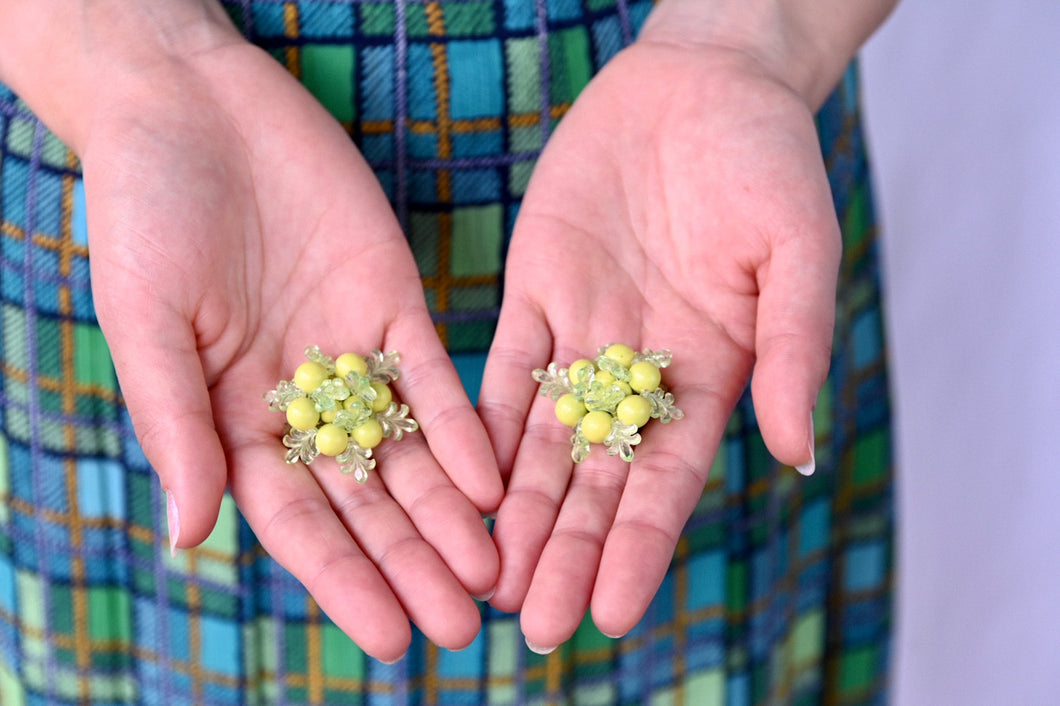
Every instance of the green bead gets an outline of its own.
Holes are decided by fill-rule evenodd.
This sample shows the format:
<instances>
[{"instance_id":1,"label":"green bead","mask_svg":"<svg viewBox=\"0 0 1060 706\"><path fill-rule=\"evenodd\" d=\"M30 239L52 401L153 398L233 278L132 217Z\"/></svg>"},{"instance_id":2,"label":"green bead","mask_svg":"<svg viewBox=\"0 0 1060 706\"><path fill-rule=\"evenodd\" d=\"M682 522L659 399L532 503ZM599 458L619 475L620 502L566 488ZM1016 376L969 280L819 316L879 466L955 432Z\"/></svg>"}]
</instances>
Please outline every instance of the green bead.
<instances>
[{"instance_id":1,"label":"green bead","mask_svg":"<svg viewBox=\"0 0 1060 706\"><path fill-rule=\"evenodd\" d=\"M604 353L605 356L627 368L631 365L636 353L632 348L627 345L619 343L609 345Z\"/></svg>"},{"instance_id":2,"label":"green bead","mask_svg":"<svg viewBox=\"0 0 1060 706\"><path fill-rule=\"evenodd\" d=\"M302 397L291 401L288 405L286 411L286 418L289 425L296 430L305 431L315 428L320 418L320 415L316 408L315 404L310 398Z\"/></svg>"},{"instance_id":3,"label":"green bead","mask_svg":"<svg viewBox=\"0 0 1060 706\"><path fill-rule=\"evenodd\" d=\"M316 439L316 445L319 452L324 455L329 456L337 456L346 450L349 438L346 432L343 428L333 424L324 424L317 430Z\"/></svg>"},{"instance_id":4,"label":"green bead","mask_svg":"<svg viewBox=\"0 0 1060 706\"><path fill-rule=\"evenodd\" d=\"M600 411L590 411L581 419L580 426L582 433L590 443L602 443L611 431L612 416L606 412Z\"/></svg>"},{"instance_id":5,"label":"green bead","mask_svg":"<svg viewBox=\"0 0 1060 706\"><path fill-rule=\"evenodd\" d=\"M652 391L658 388L661 382L661 373L658 367L651 363L646 361L638 361L631 366L630 371L631 375L630 386L635 392Z\"/></svg>"},{"instance_id":6,"label":"green bead","mask_svg":"<svg viewBox=\"0 0 1060 706\"><path fill-rule=\"evenodd\" d=\"M341 378L345 378L350 372L355 372L359 375L365 375L367 372L367 364L363 357L354 353L344 353L335 360L336 375Z\"/></svg>"},{"instance_id":7,"label":"green bead","mask_svg":"<svg viewBox=\"0 0 1060 706\"><path fill-rule=\"evenodd\" d=\"M616 411L616 415L620 422L627 425L634 425L639 428L645 425L651 417L651 403L645 398L639 395L629 395L619 403Z\"/></svg>"},{"instance_id":8,"label":"green bead","mask_svg":"<svg viewBox=\"0 0 1060 706\"><path fill-rule=\"evenodd\" d=\"M381 425L375 418L369 418L363 423L355 428L352 433L353 440L361 447L365 449L372 449L380 443L383 437L383 430Z\"/></svg>"},{"instance_id":9,"label":"green bead","mask_svg":"<svg viewBox=\"0 0 1060 706\"><path fill-rule=\"evenodd\" d=\"M392 393L388 385L380 382L371 382L371 388L376 391L376 396L371 405L372 412L383 412L389 405L392 400Z\"/></svg>"},{"instance_id":10,"label":"green bead","mask_svg":"<svg viewBox=\"0 0 1060 706\"><path fill-rule=\"evenodd\" d=\"M567 426L572 427L576 427L587 412L584 403L571 393L563 394L557 401L555 408L555 413L558 420Z\"/></svg>"},{"instance_id":11,"label":"green bead","mask_svg":"<svg viewBox=\"0 0 1060 706\"><path fill-rule=\"evenodd\" d=\"M308 361L298 366L295 372L293 380L294 384L300 389L308 393L315 391L329 376L326 368L319 363L312 361Z\"/></svg>"},{"instance_id":12,"label":"green bead","mask_svg":"<svg viewBox=\"0 0 1060 706\"><path fill-rule=\"evenodd\" d=\"M583 369L594 370L594 362L588 359L578 359L569 366L568 373L568 378L572 384L578 384L580 381Z\"/></svg>"}]
</instances>

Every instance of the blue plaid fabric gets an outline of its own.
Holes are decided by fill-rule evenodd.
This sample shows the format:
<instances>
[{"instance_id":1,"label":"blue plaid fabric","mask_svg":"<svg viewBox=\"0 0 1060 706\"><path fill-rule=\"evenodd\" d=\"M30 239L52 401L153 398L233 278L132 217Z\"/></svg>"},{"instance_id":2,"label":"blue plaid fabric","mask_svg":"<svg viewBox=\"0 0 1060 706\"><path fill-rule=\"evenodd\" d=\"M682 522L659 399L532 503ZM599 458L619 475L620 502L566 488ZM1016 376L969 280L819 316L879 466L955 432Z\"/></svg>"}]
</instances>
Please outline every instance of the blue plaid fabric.
<instances>
[{"instance_id":1,"label":"blue plaid fabric","mask_svg":"<svg viewBox=\"0 0 1060 706\"><path fill-rule=\"evenodd\" d=\"M132 432L91 301L82 181L77 160L12 93L0 90L0 704L326 703L331 704L652 704L885 703L891 607L893 528L889 413L873 210L852 69L816 118L845 242L832 373L815 410L818 473L805 479L771 460L758 433L749 398L741 400L728 427L699 506L686 529L658 596L637 628L622 640L607 639L587 621L570 642L546 657L525 649L516 618L484 607L484 629L471 647L457 654L438 649L417 634L407 658L392 666L369 659L328 621L302 586L269 558L227 498L216 530L202 547L169 557L163 497ZM622 0L372 0L296 2L246 0L225 3L240 28L302 80L349 130L386 189L413 246L434 316L473 395L496 317L505 244L533 163L550 131L597 69L634 37L651 4Z\"/></svg>"}]
</instances>

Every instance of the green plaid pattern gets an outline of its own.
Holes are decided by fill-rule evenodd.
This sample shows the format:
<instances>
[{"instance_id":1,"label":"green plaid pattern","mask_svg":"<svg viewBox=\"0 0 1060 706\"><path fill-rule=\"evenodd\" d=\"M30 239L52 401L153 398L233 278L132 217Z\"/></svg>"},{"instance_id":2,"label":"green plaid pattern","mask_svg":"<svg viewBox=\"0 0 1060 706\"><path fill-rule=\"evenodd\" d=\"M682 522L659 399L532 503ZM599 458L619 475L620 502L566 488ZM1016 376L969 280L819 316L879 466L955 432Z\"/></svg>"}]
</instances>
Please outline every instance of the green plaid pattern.
<instances>
[{"instance_id":1,"label":"green plaid pattern","mask_svg":"<svg viewBox=\"0 0 1060 706\"><path fill-rule=\"evenodd\" d=\"M369 659L330 623L300 585L265 554L229 499L224 502L217 529L203 546L170 559L165 536L165 506L155 477L136 443L91 302L81 177L75 157L8 90L0 91L0 704L178 704L205 703L452 704L640 704L885 703L891 609L892 499L889 416L872 207L852 69L817 118L845 243L832 374L816 409L818 473L805 479L771 460L758 433L749 398L741 400L729 425L701 501L678 546L671 571L645 617L628 637L611 641L586 622L571 641L546 657L525 649L516 618L484 607L484 628L470 648L458 653L439 650L417 634L407 658L391 666ZM619 0L501 0L294 2L240 0L226 5L242 30L303 80L349 130L383 183L414 248L434 315L473 396L495 321L505 244L534 160L553 126L594 72L634 36L651 3Z\"/></svg>"}]
</instances>

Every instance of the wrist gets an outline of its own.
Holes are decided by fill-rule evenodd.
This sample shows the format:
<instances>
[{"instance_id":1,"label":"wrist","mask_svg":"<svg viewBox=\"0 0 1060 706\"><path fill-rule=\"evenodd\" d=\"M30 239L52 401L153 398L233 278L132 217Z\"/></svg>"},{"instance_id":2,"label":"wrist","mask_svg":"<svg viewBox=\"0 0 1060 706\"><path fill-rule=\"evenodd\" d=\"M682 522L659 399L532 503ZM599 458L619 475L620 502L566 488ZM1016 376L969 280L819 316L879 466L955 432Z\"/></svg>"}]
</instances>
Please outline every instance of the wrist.
<instances>
[{"instance_id":1,"label":"wrist","mask_svg":"<svg viewBox=\"0 0 1060 706\"><path fill-rule=\"evenodd\" d=\"M166 62L174 63L240 38L223 9L212 0L168 0L164 3L143 3L132 0L97 0L87 3L65 0L0 0L0 13L6 18L0 29L0 77L60 138L76 151L83 145L96 111L109 93Z\"/></svg>"},{"instance_id":2,"label":"wrist","mask_svg":"<svg viewBox=\"0 0 1060 706\"><path fill-rule=\"evenodd\" d=\"M814 4L792 2L785 0L662 0L653 11L640 36L640 40L691 46L705 46L737 52L750 58L774 79L788 86L814 111L821 105L862 43L883 20L898 0L864 0L854 3L844 0L820 0Z\"/></svg>"}]
</instances>

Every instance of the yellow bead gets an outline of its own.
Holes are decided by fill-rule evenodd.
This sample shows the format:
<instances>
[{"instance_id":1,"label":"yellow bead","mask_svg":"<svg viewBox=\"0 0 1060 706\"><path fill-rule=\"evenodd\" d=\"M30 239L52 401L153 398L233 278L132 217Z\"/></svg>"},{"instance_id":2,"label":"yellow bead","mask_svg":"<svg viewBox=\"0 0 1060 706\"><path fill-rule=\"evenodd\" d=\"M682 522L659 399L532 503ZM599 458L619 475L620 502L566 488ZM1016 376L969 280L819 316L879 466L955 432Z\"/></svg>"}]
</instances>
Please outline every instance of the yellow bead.
<instances>
[{"instance_id":1,"label":"yellow bead","mask_svg":"<svg viewBox=\"0 0 1060 706\"><path fill-rule=\"evenodd\" d=\"M344 353L335 360L336 375L341 378L345 378L348 373L353 372L363 376L367 373L367 365L365 360L360 355L353 353Z\"/></svg>"},{"instance_id":2,"label":"yellow bead","mask_svg":"<svg viewBox=\"0 0 1060 706\"><path fill-rule=\"evenodd\" d=\"M571 383L577 384L582 370L587 368L591 370L594 369L593 361L586 359L580 359L573 362L568 369L568 377Z\"/></svg>"},{"instance_id":3,"label":"yellow bead","mask_svg":"<svg viewBox=\"0 0 1060 706\"><path fill-rule=\"evenodd\" d=\"M588 413L581 419L580 426L582 433L589 442L594 443L602 443L611 431L612 416L606 412L600 411L593 411Z\"/></svg>"},{"instance_id":4,"label":"yellow bead","mask_svg":"<svg viewBox=\"0 0 1060 706\"><path fill-rule=\"evenodd\" d=\"M295 372L293 380L294 384L300 389L308 393L315 391L329 376L325 366L313 361L308 361L298 366Z\"/></svg>"},{"instance_id":5,"label":"yellow bead","mask_svg":"<svg viewBox=\"0 0 1060 706\"><path fill-rule=\"evenodd\" d=\"M320 414L320 418L323 422L328 423L334 422L337 415L341 408L337 403L332 409L326 410Z\"/></svg>"},{"instance_id":6,"label":"yellow bead","mask_svg":"<svg viewBox=\"0 0 1060 706\"><path fill-rule=\"evenodd\" d=\"M604 355L614 361L627 368L630 366L635 356L635 351L627 345L618 343L609 346L605 351Z\"/></svg>"},{"instance_id":7,"label":"yellow bead","mask_svg":"<svg viewBox=\"0 0 1060 706\"><path fill-rule=\"evenodd\" d=\"M316 444L318 451L322 454L329 456L336 456L345 451L348 445L348 437L347 433L343 428L333 424L324 424L317 430L316 439Z\"/></svg>"},{"instance_id":8,"label":"yellow bead","mask_svg":"<svg viewBox=\"0 0 1060 706\"><path fill-rule=\"evenodd\" d=\"M376 393L376 397L371 404L371 408L373 412L382 412L387 408L392 400L392 393L388 385L380 382L372 382L371 387Z\"/></svg>"},{"instance_id":9,"label":"yellow bead","mask_svg":"<svg viewBox=\"0 0 1060 706\"><path fill-rule=\"evenodd\" d=\"M651 412L651 404L647 399L639 395L629 395L617 405L616 416L623 424L637 426L638 428L644 426L650 418Z\"/></svg>"},{"instance_id":10,"label":"yellow bead","mask_svg":"<svg viewBox=\"0 0 1060 706\"><path fill-rule=\"evenodd\" d=\"M555 413L558 420L567 426L572 427L576 427L582 418L588 412L584 403L572 394L568 393L563 395L557 400L555 408Z\"/></svg>"},{"instance_id":11,"label":"yellow bead","mask_svg":"<svg viewBox=\"0 0 1060 706\"><path fill-rule=\"evenodd\" d=\"M594 376L594 381L599 382L605 385L609 385L615 382L616 380L615 376L610 372L606 370L597 370Z\"/></svg>"},{"instance_id":12,"label":"yellow bead","mask_svg":"<svg viewBox=\"0 0 1060 706\"><path fill-rule=\"evenodd\" d=\"M306 431L315 428L320 418L320 414L316 410L315 404L311 399L303 397L295 399L288 404L286 411L286 418L289 425L293 428L302 431Z\"/></svg>"},{"instance_id":13,"label":"yellow bead","mask_svg":"<svg viewBox=\"0 0 1060 706\"><path fill-rule=\"evenodd\" d=\"M614 384L619 387L626 396L632 395L632 389L628 383L622 381L618 381Z\"/></svg>"},{"instance_id":14,"label":"yellow bead","mask_svg":"<svg viewBox=\"0 0 1060 706\"><path fill-rule=\"evenodd\" d=\"M646 361L639 361L631 366L630 371L631 375L630 386L635 392L652 391L658 388L661 382L661 373L658 367L651 363Z\"/></svg>"},{"instance_id":15,"label":"yellow bead","mask_svg":"<svg viewBox=\"0 0 1060 706\"><path fill-rule=\"evenodd\" d=\"M354 441L361 447L365 449L372 449L380 443L383 437L383 430L381 425L375 418L370 418L363 423L355 428L352 433Z\"/></svg>"}]
</instances>

